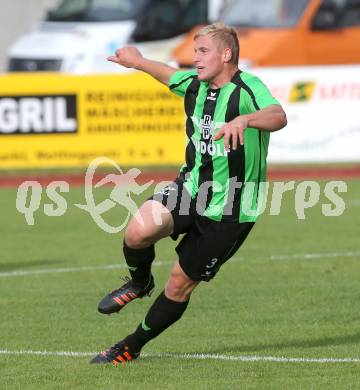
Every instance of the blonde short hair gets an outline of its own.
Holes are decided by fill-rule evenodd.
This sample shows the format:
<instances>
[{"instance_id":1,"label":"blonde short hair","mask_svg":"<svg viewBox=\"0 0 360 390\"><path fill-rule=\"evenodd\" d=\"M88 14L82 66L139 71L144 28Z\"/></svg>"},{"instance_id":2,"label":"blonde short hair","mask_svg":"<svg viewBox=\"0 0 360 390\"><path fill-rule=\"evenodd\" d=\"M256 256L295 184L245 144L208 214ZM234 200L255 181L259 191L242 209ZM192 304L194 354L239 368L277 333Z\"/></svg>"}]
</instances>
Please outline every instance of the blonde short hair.
<instances>
[{"instance_id":1,"label":"blonde short hair","mask_svg":"<svg viewBox=\"0 0 360 390\"><path fill-rule=\"evenodd\" d=\"M229 48L232 54L231 63L238 65L240 48L239 47L239 43L236 31L235 29L220 22L211 24L203 27L195 34L194 40L202 36L211 35L217 42L221 44L222 48Z\"/></svg>"}]
</instances>

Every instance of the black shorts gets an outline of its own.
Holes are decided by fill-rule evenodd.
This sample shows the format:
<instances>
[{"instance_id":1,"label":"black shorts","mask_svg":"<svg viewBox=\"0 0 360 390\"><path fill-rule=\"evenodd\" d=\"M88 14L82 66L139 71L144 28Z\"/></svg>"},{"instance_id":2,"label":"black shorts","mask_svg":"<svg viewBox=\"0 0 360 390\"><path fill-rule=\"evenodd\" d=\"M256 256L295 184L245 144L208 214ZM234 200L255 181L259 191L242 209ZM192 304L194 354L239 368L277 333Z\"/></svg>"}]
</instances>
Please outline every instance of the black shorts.
<instances>
[{"instance_id":1,"label":"black shorts","mask_svg":"<svg viewBox=\"0 0 360 390\"><path fill-rule=\"evenodd\" d=\"M218 222L210 219L197 213L195 201L183 187L183 179L177 178L174 182L169 184L161 191L155 194L150 199L158 201L170 210L174 221L174 231L171 236L175 241L181 233L185 235L175 249L178 254L180 266L188 277L195 281L210 281L216 274L222 265L233 256L245 240L255 223L251 222L240 223L234 222Z\"/></svg>"}]
</instances>

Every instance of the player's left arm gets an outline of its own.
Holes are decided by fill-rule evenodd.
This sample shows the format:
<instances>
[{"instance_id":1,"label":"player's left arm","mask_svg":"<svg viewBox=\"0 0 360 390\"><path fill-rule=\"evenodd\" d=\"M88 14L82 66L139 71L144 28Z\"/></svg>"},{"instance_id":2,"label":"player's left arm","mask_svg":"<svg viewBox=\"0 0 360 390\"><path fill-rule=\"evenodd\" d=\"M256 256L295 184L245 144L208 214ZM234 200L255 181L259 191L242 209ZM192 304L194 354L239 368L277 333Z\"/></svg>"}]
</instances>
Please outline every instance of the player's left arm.
<instances>
[{"instance_id":1,"label":"player's left arm","mask_svg":"<svg viewBox=\"0 0 360 390\"><path fill-rule=\"evenodd\" d=\"M214 137L214 141L224 137L224 145L225 149L228 149L230 142L230 137L232 140L232 149L237 149L238 141L240 141L240 145L244 145L244 133L246 128L250 127L264 131L276 131L281 129L287 125L287 121L285 112L281 106L274 104L263 109L249 114L239 116L224 125Z\"/></svg>"},{"instance_id":2,"label":"player's left arm","mask_svg":"<svg viewBox=\"0 0 360 390\"><path fill-rule=\"evenodd\" d=\"M271 132L280 130L287 125L287 121L286 114L281 105L277 105L273 104L261 110L248 114L239 116L233 120L237 123L241 119L241 121L245 121L248 126L245 127L256 128L262 131L267 131Z\"/></svg>"},{"instance_id":3,"label":"player's left arm","mask_svg":"<svg viewBox=\"0 0 360 390\"><path fill-rule=\"evenodd\" d=\"M246 128L256 128L262 131L268 131L273 132L281 129L287 125L287 120L286 115L283 109L280 105L271 105L263 109L249 114L239 116L224 125L220 130L212 139L217 140L224 137L224 145L225 149L228 149L230 142L230 137L232 140L232 149L237 149L238 141L240 141L240 145L244 145L244 132Z\"/></svg>"},{"instance_id":4,"label":"player's left arm","mask_svg":"<svg viewBox=\"0 0 360 390\"><path fill-rule=\"evenodd\" d=\"M281 129L287 125L287 121L286 114L279 102L271 95L271 93L261 80L254 76L246 85L246 93L242 95L245 101L244 106L246 113L235 118L231 121L225 124L213 138L216 141L224 136L224 147L228 150L231 138L232 142L232 148L236 150L240 140L240 145L244 145L244 133L247 128L254 128L263 131L273 132Z\"/></svg>"}]
</instances>

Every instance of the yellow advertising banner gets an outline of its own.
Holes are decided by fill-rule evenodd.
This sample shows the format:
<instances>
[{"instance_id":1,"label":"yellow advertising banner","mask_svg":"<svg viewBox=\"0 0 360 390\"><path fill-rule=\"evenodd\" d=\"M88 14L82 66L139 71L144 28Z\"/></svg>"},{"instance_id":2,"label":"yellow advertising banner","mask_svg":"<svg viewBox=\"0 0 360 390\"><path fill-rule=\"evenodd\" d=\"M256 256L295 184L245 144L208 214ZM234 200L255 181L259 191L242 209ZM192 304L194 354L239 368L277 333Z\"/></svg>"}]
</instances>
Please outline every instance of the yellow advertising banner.
<instances>
[{"instance_id":1,"label":"yellow advertising banner","mask_svg":"<svg viewBox=\"0 0 360 390\"><path fill-rule=\"evenodd\" d=\"M130 166L181 164L184 159L185 133L185 117L182 99L169 92L167 88L146 75L138 73L125 74L77 76L54 74L18 74L0 76L0 169L21 168L78 167L85 166L96 157L105 156L114 160L120 164Z\"/></svg>"}]
</instances>

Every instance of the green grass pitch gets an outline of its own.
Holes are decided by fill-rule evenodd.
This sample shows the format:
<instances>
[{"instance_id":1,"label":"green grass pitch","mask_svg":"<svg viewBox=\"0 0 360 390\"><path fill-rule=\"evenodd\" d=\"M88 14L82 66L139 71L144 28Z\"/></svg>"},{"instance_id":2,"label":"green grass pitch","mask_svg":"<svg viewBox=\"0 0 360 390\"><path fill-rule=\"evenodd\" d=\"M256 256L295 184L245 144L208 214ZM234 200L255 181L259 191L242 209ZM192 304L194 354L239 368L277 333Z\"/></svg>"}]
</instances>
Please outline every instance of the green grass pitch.
<instances>
[{"instance_id":1,"label":"green grass pitch","mask_svg":"<svg viewBox=\"0 0 360 390\"><path fill-rule=\"evenodd\" d=\"M104 294L120 285L119 276L126 274L126 269L109 269L104 266L122 264L122 233L113 235L101 231L87 213L74 207L74 203L84 203L83 188L73 187L65 196L69 208L63 217L48 217L40 210L35 213L35 226L27 226L24 217L15 209L16 189L0 189L1 230L0 285L0 389L295 389L358 389L360 385L360 240L360 184L358 180L347 180L348 192L341 195L347 205L341 217L324 217L321 212L321 203L328 202L322 195L319 205L305 211L306 220L298 220L294 208L294 192L287 193L284 197L280 216L272 216L265 212L244 245L209 284L202 283L194 293L187 311L181 320L144 348L144 356L135 362L124 366L93 366L88 364L91 354L110 346L131 332L143 318L152 301L161 292L175 258L174 241L166 239L157 244L157 261L162 263L152 268L156 279L156 289L153 297L134 302L117 315L103 316L97 312L97 303ZM103 217L114 226L124 219L124 211L119 205ZM26 354L18 351L78 352L89 353L89 356L62 356ZM222 355L233 357L260 357L259 361L225 360ZM104 188L97 191L98 200L107 198L111 188ZM348 362L295 360L301 359L355 359ZM263 359L267 357L283 357L296 359L279 362ZM204 359L195 358L194 354L206 354ZM135 199L139 204L147 195ZM44 195L42 205L48 201Z\"/></svg>"}]
</instances>

